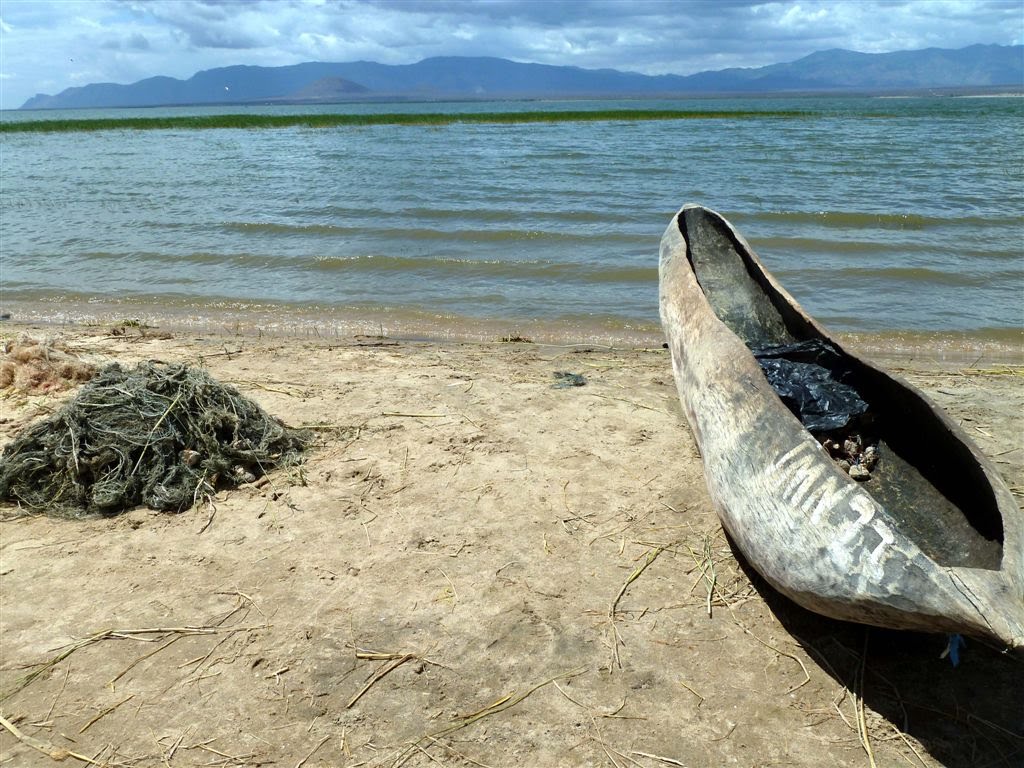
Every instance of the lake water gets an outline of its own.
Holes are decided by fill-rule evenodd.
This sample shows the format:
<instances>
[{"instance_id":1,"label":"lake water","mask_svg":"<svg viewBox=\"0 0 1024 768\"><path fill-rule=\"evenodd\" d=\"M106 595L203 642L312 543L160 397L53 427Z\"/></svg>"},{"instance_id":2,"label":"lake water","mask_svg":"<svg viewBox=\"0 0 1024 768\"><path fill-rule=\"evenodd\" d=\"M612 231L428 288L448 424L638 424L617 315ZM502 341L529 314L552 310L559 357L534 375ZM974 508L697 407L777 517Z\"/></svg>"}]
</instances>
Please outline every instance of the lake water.
<instances>
[{"instance_id":1,"label":"lake water","mask_svg":"<svg viewBox=\"0 0 1024 768\"><path fill-rule=\"evenodd\" d=\"M771 271L811 314L833 330L874 333L943 331L1019 340L1024 311L1024 99L829 98L615 102L411 104L4 113L5 119L264 111L438 112L597 108L798 109L812 113L806 117L530 124L136 131L2 134L0 147L0 309L23 319L87 321L99 317L171 316L198 323L237 316L269 328L300 325L443 336L467 327L527 335L545 327L571 338L658 333L658 242L673 213L685 202L700 202L725 214L748 239Z\"/></svg>"}]
</instances>

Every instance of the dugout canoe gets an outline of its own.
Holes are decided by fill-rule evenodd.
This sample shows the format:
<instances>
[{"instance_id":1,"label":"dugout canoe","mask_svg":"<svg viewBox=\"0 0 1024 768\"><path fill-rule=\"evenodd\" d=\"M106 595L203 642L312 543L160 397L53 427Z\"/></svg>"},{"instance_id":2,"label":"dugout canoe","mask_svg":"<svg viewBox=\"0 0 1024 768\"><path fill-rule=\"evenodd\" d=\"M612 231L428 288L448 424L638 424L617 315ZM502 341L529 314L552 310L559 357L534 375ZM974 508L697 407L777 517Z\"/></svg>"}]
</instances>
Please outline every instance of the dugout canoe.
<instances>
[{"instance_id":1,"label":"dugout canoe","mask_svg":"<svg viewBox=\"0 0 1024 768\"><path fill-rule=\"evenodd\" d=\"M765 268L744 238L718 213L697 205L686 205L675 215L662 238L660 252L660 309L680 399L702 457L708 490L725 529L751 565L776 589L809 610L838 619L891 628L963 634L987 638L1005 648L1024 649L1024 517L1010 491L994 467L959 426L912 385L849 352L801 308ZM840 364L828 366L866 403L866 411L851 421L869 431L878 459L867 480L855 481L821 444L828 434L813 434L776 392L754 352L823 342L835 351Z\"/></svg>"}]
</instances>

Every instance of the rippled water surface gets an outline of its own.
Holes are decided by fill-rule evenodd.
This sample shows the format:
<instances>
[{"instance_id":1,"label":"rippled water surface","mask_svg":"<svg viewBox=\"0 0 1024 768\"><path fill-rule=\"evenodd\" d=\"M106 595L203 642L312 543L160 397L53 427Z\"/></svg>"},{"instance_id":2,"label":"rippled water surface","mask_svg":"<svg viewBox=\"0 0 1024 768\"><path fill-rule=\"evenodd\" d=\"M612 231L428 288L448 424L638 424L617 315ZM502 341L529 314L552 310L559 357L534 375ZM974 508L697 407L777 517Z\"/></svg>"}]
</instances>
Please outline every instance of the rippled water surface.
<instances>
[{"instance_id":1,"label":"rippled water surface","mask_svg":"<svg viewBox=\"0 0 1024 768\"><path fill-rule=\"evenodd\" d=\"M535 320L573 325L651 329L656 327L658 242L674 211L685 202L701 202L729 216L788 290L816 317L834 330L1000 332L1024 326L1024 110L1020 99L861 99L629 102L627 108L801 109L807 117L531 124L136 131L4 134L0 140L0 280L4 307L56 318L69 307L100 302L133 308L157 305L185 313L256 306L271 311L405 313L443 324L486 319L514 325ZM555 108L580 108L580 104L416 105L430 112ZM413 105L388 105L387 111L413 111Z\"/></svg>"}]
</instances>

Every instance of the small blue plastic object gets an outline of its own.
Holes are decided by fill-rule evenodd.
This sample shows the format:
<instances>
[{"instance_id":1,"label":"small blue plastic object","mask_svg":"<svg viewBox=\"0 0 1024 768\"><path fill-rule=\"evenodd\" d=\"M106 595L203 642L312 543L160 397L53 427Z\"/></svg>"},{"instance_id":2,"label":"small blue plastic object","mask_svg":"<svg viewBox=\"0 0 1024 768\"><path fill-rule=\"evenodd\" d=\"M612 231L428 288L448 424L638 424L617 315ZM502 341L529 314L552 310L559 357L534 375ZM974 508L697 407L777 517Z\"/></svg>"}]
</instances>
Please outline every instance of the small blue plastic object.
<instances>
[{"instance_id":1,"label":"small blue plastic object","mask_svg":"<svg viewBox=\"0 0 1024 768\"><path fill-rule=\"evenodd\" d=\"M960 634L949 634L947 646L940 656L940 658L945 658L948 656L953 667L955 668L959 665L960 659L960 652L961 648L965 648L966 644L963 638Z\"/></svg>"}]
</instances>

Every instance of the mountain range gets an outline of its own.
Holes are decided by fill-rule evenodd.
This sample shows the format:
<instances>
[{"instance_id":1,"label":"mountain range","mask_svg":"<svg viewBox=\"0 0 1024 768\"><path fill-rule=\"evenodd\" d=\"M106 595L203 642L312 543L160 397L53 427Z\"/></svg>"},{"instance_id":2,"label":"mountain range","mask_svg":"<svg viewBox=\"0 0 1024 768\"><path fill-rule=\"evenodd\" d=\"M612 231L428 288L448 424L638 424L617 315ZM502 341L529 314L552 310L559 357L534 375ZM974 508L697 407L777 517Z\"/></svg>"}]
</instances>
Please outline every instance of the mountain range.
<instances>
[{"instance_id":1,"label":"mountain range","mask_svg":"<svg viewBox=\"0 0 1024 768\"><path fill-rule=\"evenodd\" d=\"M955 50L934 48L873 54L838 49L816 52L795 61L754 68L736 68L702 72L688 76L666 75L651 76L623 71L521 63L490 57L434 57L409 65L388 65L364 61L344 63L312 62L280 67L232 66L201 71L185 81L160 75L129 84L99 83L67 89L56 95L38 94L25 102L21 109L52 109L248 103L322 103L365 100L411 100L640 97L709 94L852 91L902 91L926 89L1024 88L1024 46L978 45Z\"/></svg>"}]
</instances>

